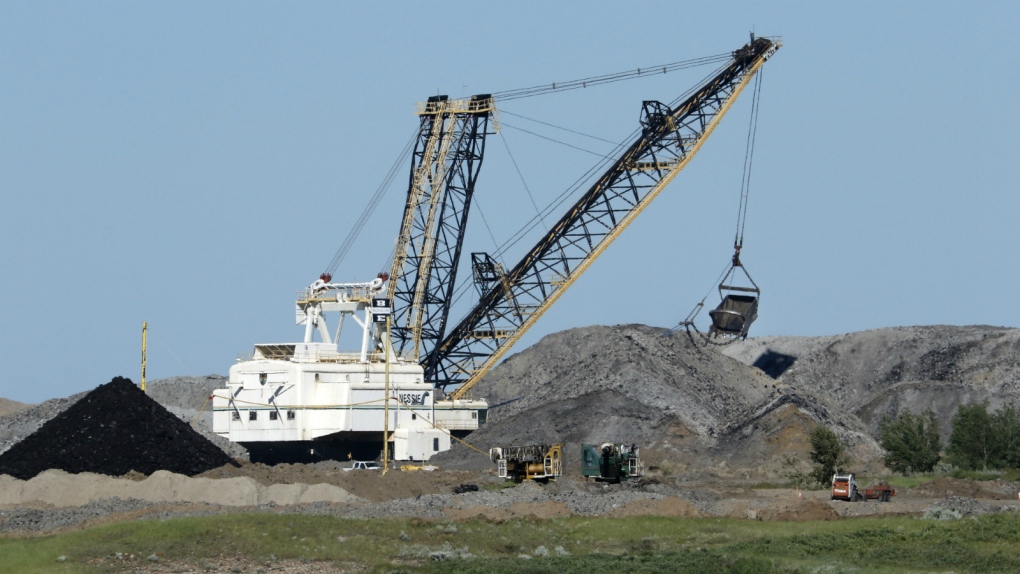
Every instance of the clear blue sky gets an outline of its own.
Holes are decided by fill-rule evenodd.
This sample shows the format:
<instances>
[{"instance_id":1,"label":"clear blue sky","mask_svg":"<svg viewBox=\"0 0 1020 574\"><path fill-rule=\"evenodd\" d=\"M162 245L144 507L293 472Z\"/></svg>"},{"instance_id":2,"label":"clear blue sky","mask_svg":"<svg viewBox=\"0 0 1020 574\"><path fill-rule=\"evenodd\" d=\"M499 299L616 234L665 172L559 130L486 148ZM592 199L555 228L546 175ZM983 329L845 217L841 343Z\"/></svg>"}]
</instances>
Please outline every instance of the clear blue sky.
<instances>
[{"instance_id":1,"label":"clear blue sky","mask_svg":"<svg viewBox=\"0 0 1020 574\"><path fill-rule=\"evenodd\" d=\"M414 104L435 93L459 96L555 82L731 51L746 43L749 31L783 38L784 48L766 65L743 261L763 290L760 317L751 335L826 335L897 325L978 324L1018 326L1017 217L1020 211L1017 177L1020 7L1015 3L846 2L840 3L593 2L287 3L237 2L4 2L0 4L0 342L5 357L0 396L31 403L92 388L120 374L138 380L141 323L150 324L149 378L220 373L256 342L298 341L303 331L293 324L293 296L322 272L417 125ZM744 95L692 164L523 339L517 352L550 332L584 325L634 323L672 327L706 294L731 253L750 100ZM475 195L496 239L507 237L535 213L506 152L508 145L538 203L545 205L598 159L508 127L492 139ZM642 99L673 100L711 70L697 71L506 103L505 110L618 142L636 127ZM402 172L335 279L368 280L382 269L397 230L408 168ZM609 146L504 114L503 120L599 153ZM494 250L488 232L477 216L468 231L467 250Z\"/></svg>"}]
</instances>

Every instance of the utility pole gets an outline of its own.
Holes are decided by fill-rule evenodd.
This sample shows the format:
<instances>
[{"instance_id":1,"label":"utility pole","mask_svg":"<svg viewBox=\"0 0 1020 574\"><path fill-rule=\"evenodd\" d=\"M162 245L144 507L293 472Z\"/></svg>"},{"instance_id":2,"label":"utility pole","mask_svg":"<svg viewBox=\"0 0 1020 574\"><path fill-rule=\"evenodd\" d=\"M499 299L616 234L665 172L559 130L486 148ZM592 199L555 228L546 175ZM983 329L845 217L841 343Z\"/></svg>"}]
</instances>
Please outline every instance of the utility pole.
<instances>
[{"instance_id":1,"label":"utility pole","mask_svg":"<svg viewBox=\"0 0 1020 574\"><path fill-rule=\"evenodd\" d=\"M144 393L146 390L146 350L147 328L147 322L143 322L142 337L141 373L141 389Z\"/></svg>"}]
</instances>

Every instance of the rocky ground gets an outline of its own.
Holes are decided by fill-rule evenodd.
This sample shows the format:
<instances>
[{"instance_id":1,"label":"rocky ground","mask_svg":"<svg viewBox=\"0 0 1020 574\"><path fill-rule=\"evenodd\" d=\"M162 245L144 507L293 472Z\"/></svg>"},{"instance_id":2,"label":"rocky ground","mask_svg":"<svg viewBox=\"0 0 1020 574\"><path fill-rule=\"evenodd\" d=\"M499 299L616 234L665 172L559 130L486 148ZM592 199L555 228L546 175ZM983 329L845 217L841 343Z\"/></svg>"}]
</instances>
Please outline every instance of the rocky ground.
<instances>
[{"instance_id":1,"label":"rocky ground","mask_svg":"<svg viewBox=\"0 0 1020 574\"><path fill-rule=\"evenodd\" d=\"M1000 512L1020 512L1020 483L1000 481L979 482L944 478L910 489L900 488L890 503L829 501L828 491L766 488L729 481L691 482L653 470L641 479L617 485L587 482L570 475L545 485L529 482L507 488L489 472L461 471L391 471L382 477L378 471L338 472L301 465L270 469L253 464L223 471L222 478L190 478L161 471L147 478L140 475L117 478L88 474L74 476L52 470L26 482L4 477L0 487L0 532L42 533L92 526L113 521L216 514L230 512L322 514L348 518L414 518L434 520L456 520L480 517L496 521L532 517L660 515L685 517L718 516L764 520L824 520L873 515L922 515L929 511L951 509L963 516ZM476 484L479 491L453 494L455 485ZM310 481L304 484L291 482L298 478Z\"/></svg>"},{"instance_id":2,"label":"rocky ground","mask_svg":"<svg viewBox=\"0 0 1020 574\"><path fill-rule=\"evenodd\" d=\"M565 442L568 476L546 486L531 484L502 489L489 458L461 445L435 458L439 472L342 472L336 462L269 467L245 462L216 468L192 478L168 473L129 474L119 478L46 472L27 482L0 476L0 531L29 533L74 528L116 520L230 512L298 512L353 517L409 517L452 520L482 515L494 521L524 516L663 514L677 516L728 516L767 520L818 520L870 514L980 513L1018 510L1018 483L941 480L913 489L901 489L890 504L829 502L827 492L758 487L767 483L782 483L792 470L807 470L808 434L819 423L835 429L854 456L854 471L876 475L884 471L874 431L882 415L933 408L947 435L952 414L962 402L989 400L991 407L1020 399L1020 330L991 327L910 327L814 338L769 337L705 347L685 333L638 325L578 328L548 336L534 346L508 358L471 392L492 404L487 425L466 440L483 451L494 445ZM582 442L639 443L648 471L641 480L620 485L584 483L573 472ZM221 376L151 381L148 395L209 438L211 421L205 403L210 391L224 384ZM79 400L84 394L25 407L0 418L0 452L7 450ZM459 484L476 484L480 491L453 495ZM244 451L215 437L235 459Z\"/></svg>"}]
</instances>

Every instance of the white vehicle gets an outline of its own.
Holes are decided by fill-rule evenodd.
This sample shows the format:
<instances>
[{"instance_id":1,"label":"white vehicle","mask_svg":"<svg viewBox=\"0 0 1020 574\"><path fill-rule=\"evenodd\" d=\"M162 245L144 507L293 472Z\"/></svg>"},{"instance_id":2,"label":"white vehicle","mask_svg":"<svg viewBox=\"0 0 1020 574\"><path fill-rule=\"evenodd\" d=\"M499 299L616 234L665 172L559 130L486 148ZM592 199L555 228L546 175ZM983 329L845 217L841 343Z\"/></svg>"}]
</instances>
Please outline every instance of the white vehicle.
<instances>
[{"instance_id":1,"label":"white vehicle","mask_svg":"<svg viewBox=\"0 0 1020 574\"><path fill-rule=\"evenodd\" d=\"M361 462L363 461L355 461L351 467L343 468L344 471L347 472L354 470L379 470L383 467L374 461Z\"/></svg>"},{"instance_id":2,"label":"white vehicle","mask_svg":"<svg viewBox=\"0 0 1020 574\"><path fill-rule=\"evenodd\" d=\"M390 452L393 460L421 462L451 447L451 435L463 436L483 425L489 404L483 400L449 400L438 388L424 381L424 368L418 363L387 352L385 324L373 322L372 299L380 296L388 278L383 276L367 283L331 283L327 275L297 294L296 323L305 327L304 339L301 343L257 344L252 357L232 365L226 387L213 393L213 431L247 448L253 463L312 462L319 460L375 459L381 454L384 427L390 432ZM341 333L348 318L360 328L360 349L352 352L338 351ZM326 313L337 313L339 317L332 334L326 321ZM321 341L312 340L317 332ZM389 401L385 392L388 381Z\"/></svg>"}]
</instances>

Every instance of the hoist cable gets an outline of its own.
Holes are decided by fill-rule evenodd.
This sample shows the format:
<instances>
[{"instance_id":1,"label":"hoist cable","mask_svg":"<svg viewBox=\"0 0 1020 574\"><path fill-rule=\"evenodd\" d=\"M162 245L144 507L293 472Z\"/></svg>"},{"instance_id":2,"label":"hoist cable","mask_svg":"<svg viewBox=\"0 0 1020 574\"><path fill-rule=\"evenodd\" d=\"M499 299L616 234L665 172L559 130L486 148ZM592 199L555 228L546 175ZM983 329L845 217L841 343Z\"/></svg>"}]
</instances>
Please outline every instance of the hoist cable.
<instances>
[{"instance_id":1,"label":"hoist cable","mask_svg":"<svg viewBox=\"0 0 1020 574\"><path fill-rule=\"evenodd\" d=\"M751 114L749 125L741 184L740 203L738 209L738 216L734 242L734 248L742 247L746 222L746 215L752 168L754 147L756 135L762 76L760 70L756 78L753 92Z\"/></svg>"},{"instance_id":2,"label":"hoist cable","mask_svg":"<svg viewBox=\"0 0 1020 574\"><path fill-rule=\"evenodd\" d=\"M734 242L734 248L739 250L743 243L751 175L753 162L753 154L756 135L762 79L762 74L760 69L755 78L755 83L752 92L752 102L741 184L737 223ZM729 344L732 340L721 343L715 341L698 330L693 320L704 306L705 301L711 294L714 288L710 288L701 301L697 303L689 315L670 331L675 332L685 328L693 343L692 328L708 344L722 345ZM736 266L731 262L725 266L723 271L716 280L714 285L722 285L736 272Z\"/></svg>"}]
</instances>

